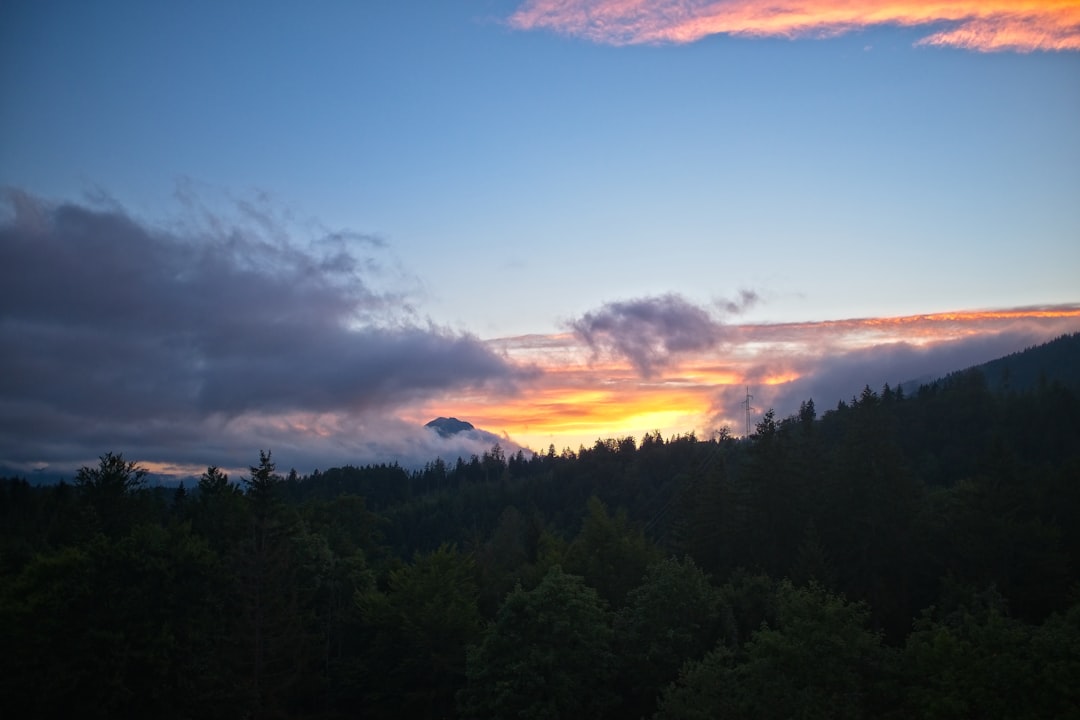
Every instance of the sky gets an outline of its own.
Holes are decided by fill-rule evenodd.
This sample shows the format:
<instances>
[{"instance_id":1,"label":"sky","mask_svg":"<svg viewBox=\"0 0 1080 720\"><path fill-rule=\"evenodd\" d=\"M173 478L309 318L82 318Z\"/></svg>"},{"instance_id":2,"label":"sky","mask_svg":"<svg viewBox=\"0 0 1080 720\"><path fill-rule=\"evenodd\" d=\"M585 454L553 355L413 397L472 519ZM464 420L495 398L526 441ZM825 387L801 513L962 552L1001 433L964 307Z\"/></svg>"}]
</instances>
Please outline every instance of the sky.
<instances>
[{"instance_id":1,"label":"sky","mask_svg":"<svg viewBox=\"0 0 1080 720\"><path fill-rule=\"evenodd\" d=\"M242 472L264 448L301 473L337 465L396 461L410 466L482 452L496 439L508 450L587 447L599 438L744 430L743 399L784 416L810 398L823 410L869 386L931 378L1080 329L1080 1L698 0L462 0L458 2L13 2L0 7L0 337L0 467L19 473L67 472L112 450L162 473L188 474L212 464ZM457 416L488 432L446 439L422 426L436 416Z\"/></svg>"}]
</instances>

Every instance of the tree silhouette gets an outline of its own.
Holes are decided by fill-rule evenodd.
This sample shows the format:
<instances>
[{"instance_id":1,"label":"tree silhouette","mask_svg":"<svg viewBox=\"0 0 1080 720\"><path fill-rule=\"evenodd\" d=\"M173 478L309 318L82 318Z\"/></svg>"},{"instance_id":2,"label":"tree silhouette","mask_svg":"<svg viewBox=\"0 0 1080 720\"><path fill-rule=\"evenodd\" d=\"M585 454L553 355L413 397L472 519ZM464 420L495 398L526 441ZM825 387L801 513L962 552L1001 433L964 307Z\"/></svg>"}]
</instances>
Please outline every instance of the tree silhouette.
<instances>
[{"instance_id":1,"label":"tree silhouette","mask_svg":"<svg viewBox=\"0 0 1080 720\"><path fill-rule=\"evenodd\" d=\"M133 461L125 461L122 454L109 452L100 457L99 465L93 468L86 466L81 467L76 474L75 485L84 502L91 511L98 527L107 535L115 537L127 530L137 513L133 507L135 496L145 488L145 477L149 472Z\"/></svg>"}]
</instances>

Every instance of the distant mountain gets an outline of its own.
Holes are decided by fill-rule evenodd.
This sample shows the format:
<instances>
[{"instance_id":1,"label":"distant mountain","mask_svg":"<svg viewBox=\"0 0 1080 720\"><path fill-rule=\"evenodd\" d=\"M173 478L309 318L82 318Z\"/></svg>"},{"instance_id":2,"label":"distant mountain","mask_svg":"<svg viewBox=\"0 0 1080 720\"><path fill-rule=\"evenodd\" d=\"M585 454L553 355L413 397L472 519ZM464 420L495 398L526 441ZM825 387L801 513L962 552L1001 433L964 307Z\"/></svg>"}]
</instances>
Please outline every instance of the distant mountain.
<instances>
[{"instance_id":1,"label":"distant mountain","mask_svg":"<svg viewBox=\"0 0 1080 720\"><path fill-rule=\"evenodd\" d=\"M1057 383L1080 394L1080 333L1072 333L1060 337L1046 343L1023 350L946 376L943 380L948 381L949 377L974 370L982 373L990 390L1001 393L1017 392L1022 393L1035 389L1041 385Z\"/></svg>"},{"instance_id":2,"label":"distant mountain","mask_svg":"<svg viewBox=\"0 0 1080 720\"><path fill-rule=\"evenodd\" d=\"M437 431L440 436L445 437L449 437L464 432L475 430L475 427L471 423L454 418L439 417L425 424L425 427L431 428Z\"/></svg>"},{"instance_id":3,"label":"distant mountain","mask_svg":"<svg viewBox=\"0 0 1080 720\"><path fill-rule=\"evenodd\" d=\"M475 426L469 422L453 417L439 417L425 424L426 428L438 434L440 441L438 451L445 458L461 457L466 459L471 455L480 455L497 445L507 457L520 451L529 450L515 442L507 436L501 436Z\"/></svg>"},{"instance_id":4,"label":"distant mountain","mask_svg":"<svg viewBox=\"0 0 1080 720\"><path fill-rule=\"evenodd\" d=\"M983 373L990 388L997 392L1023 392L1034 389L1044 383L1058 383L1076 392L1080 392L1080 332L1062 336L1045 344L1028 348L1024 350L977 366Z\"/></svg>"}]
</instances>

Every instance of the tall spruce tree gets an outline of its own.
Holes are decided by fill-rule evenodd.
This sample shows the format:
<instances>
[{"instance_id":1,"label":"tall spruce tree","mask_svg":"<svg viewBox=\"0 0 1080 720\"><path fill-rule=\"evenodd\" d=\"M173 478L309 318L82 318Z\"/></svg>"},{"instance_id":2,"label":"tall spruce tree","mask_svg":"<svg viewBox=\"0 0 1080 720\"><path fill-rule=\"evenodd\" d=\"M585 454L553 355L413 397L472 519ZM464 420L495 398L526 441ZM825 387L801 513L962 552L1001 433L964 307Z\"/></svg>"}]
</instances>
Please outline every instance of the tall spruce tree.
<instances>
[{"instance_id":1,"label":"tall spruce tree","mask_svg":"<svg viewBox=\"0 0 1080 720\"><path fill-rule=\"evenodd\" d=\"M282 497L283 478L276 473L270 452L260 451L259 464L250 468L250 476L242 479L248 511L248 530L245 540L240 544L236 564L241 617L238 647L247 658L241 661L246 670L243 676L252 715L257 718L271 718L286 715L288 693L303 673L304 655L299 591L291 549L292 537L292 510L284 505Z\"/></svg>"}]
</instances>

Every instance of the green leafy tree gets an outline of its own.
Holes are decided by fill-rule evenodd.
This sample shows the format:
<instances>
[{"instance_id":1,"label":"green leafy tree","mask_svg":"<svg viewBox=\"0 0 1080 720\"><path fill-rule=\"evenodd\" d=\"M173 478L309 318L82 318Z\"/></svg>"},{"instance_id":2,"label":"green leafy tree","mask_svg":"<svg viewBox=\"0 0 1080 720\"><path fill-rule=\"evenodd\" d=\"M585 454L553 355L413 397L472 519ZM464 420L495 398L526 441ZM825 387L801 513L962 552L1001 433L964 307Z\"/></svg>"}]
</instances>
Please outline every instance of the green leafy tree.
<instances>
[{"instance_id":1,"label":"green leafy tree","mask_svg":"<svg viewBox=\"0 0 1080 720\"><path fill-rule=\"evenodd\" d=\"M688 662L684 667L677 681L670 685L659 700L659 708L654 716L655 720L713 720L717 718L744 718L740 705L739 690L736 685L735 654L733 650L721 644L699 661Z\"/></svg>"},{"instance_id":2,"label":"green leafy tree","mask_svg":"<svg viewBox=\"0 0 1080 720\"><path fill-rule=\"evenodd\" d=\"M661 689L675 679L684 662L701 659L726 634L723 627L734 622L731 612L722 602L720 594L693 560L669 558L648 567L643 583L628 594L626 606L615 615L615 645L619 662L619 692L623 700L620 715L627 717L646 717L652 715Z\"/></svg>"},{"instance_id":3,"label":"green leafy tree","mask_svg":"<svg viewBox=\"0 0 1080 720\"><path fill-rule=\"evenodd\" d=\"M0 592L0 639L5 649L0 675L0 696L19 699L23 712L32 717L158 717L162 718L235 717L242 709L225 660L225 577L217 557L202 538L192 535L184 524L163 526L144 524L118 540L100 535L81 546L40 554Z\"/></svg>"},{"instance_id":4,"label":"green leafy tree","mask_svg":"<svg viewBox=\"0 0 1080 720\"><path fill-rule=\"evenodd\" d=\"M1080 691L1075 679L1080 676L1080 604L1065 614L1053 616L1039 628L1009 617L1003 610L1004 601L993 591L949 613L925 612L906 642L903 655L904 681L906 700L905 715L930 719L966 717L1000 717L1019 718L1077 717L1080 706Z\"/></svg>"},{"instance_id":5,"label":"green leafy tree","mask_svg":"<svg viewBox=\"0 0 1080 720\"><path fill-rule=\"evenodd\" d=\"M776 589L777 617L775 627L764 623L739 653L722 646L697 663L687 664L679 681L664 694L657 719L702 717L835 719L872 717L889 708L881 690L891 659L882 645L878 634L867 629L869 614L864 606L848 602L817 587L797 587L784 580Z\"/></svg>"},{"instance_id":6,"label":"green leafy tree","mask_svg":"<svg viewBox=\"0 0 1080 720\"><path fill-rule=\"evenodd\" d=\"M733 572L720 589L723 605L730 609L733 622L725 625L726 639L728 645L743 645L765 623L775 626L777 615L777 583L764 573L752 573L740 568Z\"/></svg>"},{"instance_id":7,"label":"green leafy tree","mask_svg":"<svg viewBox=\"0 0 1080 720\"><path fill-rule=\"evenodd\" d=\"M1052 610L1066 607L1070 580L1069 558L1063 547L1061 526L1040 517L1037 488L1048 479L1042 470L1024 471L997 439L990 448L980 473L934 494L930 508L931 536L936 543L934 559L943 566L940 572L977 587L995 586L1009 601L1010 610L1027 620L1040 621ZM1059 517L1071 516L1067 494L1059 499L1055 514Z\"/></svg>"},{"instance_id":8,"label":"green leafy tree","mask_svg":"<svg viewBox=\"0 0 1080 720\"><path fill-rule=\"evenodd\" d=\"M519 587L509 594L479 645L469 649L467 664L468 685L459 695L459 711L464 717L526 720L549 720L579 718L601 718L614 706L616 699L609 686L614 668L610 619L601 599L580 577L566 574L558 567L553 567L535 589L526 591Z\"/></svg>"},{"instance_id":9,"label":"green leafy tree","mask_svg":"<svg viewBox=\"0 0 1080 720\"><path fill-rule=\"evenodd\" d=\"M356 597L363 621L370 631L366 700L371 712L384 717L445 717L453 714L456 692L465 685L466 647L480 637L482 622L479 612L475 565L472 558L444 544L434 552L415 556L413 562L389 573L385 594L374 588L358 593Z\"/></svg>"},{"instance_id":10,"label":"green leafy tree","mask_svg":"<svg viewBox=\"0 0 1080 720\"><path fill-rule=\"evenodd\" d=\"M594 496L588 500L587 513L580 531L567 550L564 563L567 572L580 575L613 607L621 607L629 591L640 584L648 566L660 559L659 551L648 540L641 529L632 525L625 511L620 511L613 516L609 514L604 504Z\"/></svg>"}]
</instances>

